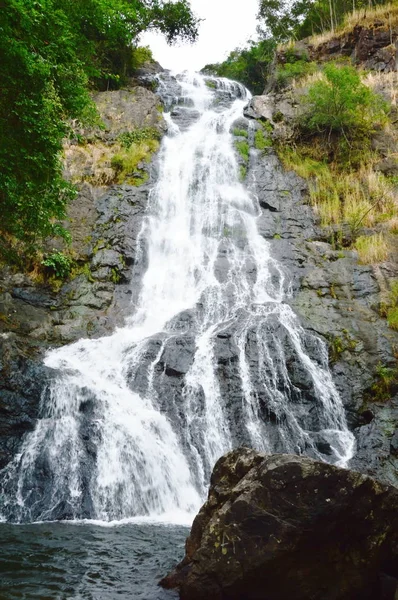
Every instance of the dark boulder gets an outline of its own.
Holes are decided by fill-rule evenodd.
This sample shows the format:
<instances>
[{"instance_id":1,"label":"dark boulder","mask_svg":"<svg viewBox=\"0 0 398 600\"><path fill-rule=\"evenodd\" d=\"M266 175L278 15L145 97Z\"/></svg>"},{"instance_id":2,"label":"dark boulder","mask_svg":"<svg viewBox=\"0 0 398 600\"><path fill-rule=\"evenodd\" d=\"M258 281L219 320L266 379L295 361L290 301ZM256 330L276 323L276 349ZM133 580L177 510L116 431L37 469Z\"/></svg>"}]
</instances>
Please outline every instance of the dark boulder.
<instances>
[{"instance_id":1,"label":"dark boulder","mask_svg":"<svg viewBox=\"0 0 398 600\"><path fill-rule=\"evenodd\" d=\"M398 566L398 490L361 474L302 457L290 455L264 455L245 448L232 451L218 461L213 471L208 499L197 516L186 544L186 556L176 569L160 582L165 588L178 588L181 600L350 600L375 600L383 598L393 600L397 586Z\"/></svg>"}]
</instances>

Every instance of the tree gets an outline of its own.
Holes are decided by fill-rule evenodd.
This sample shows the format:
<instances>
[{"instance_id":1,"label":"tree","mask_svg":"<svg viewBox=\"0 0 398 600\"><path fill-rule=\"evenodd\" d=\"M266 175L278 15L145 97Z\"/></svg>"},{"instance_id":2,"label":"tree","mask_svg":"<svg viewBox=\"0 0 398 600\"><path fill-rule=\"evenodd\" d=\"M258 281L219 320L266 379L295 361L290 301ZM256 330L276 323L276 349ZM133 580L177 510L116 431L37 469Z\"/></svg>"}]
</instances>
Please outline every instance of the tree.
<instances>
[{"instance_id":1,"label":"tree","mask_svg":"<svg viewBox=\"0 0 398 600\"><path fill-rule=\"evenodd\" d=\"M166 35L170 43L179 38L194 40L197 34L197 21L185 0L174 3L151 0L0 0L0 204L1 208L0 231L0 252L8 252L18 239L24 246L24 250L33 249L41 238L56 234L67 235L58 222L64 218L67 201L75 194L73 188L63 180L61 158L62 142L68 130L67 119L74 118L87 122L94 121L96 113L89 94L89 86L106 80L115 82L132 69L131 59L133 46L139 33L149 28L156 28Z\"/></svg>"},{"instance_id":2,"label":"tree","mask_svg":"<svg viewBox=\"0 0 398 600\"><path fill-rule=\"evenodd\" d=\"M258 18L260 22L260 29L265 35L274 37L277 42L285 42L291 39L299 40L311 35L328 30L333 30L344 21L344 16L354 9L365 8L369 5L369 0L260 0ZM373 5L384 5L389 0L372 0Z\"/></svg>"},{"instance_id":3,"label":"tree","mask_svg":"<svg viewBox=\"0 0 398 600\"><path fill-rule=\"evenodd\" d=\"M206 65L202 70L202 72L222 77L226 77L240 82L248 88L253 94L260 94L264 91L266 77L273 58L276 45L273 39L269 38L258 42L249 42L247 48L240 49L238 48L231 52L226 60L221 63Z\"/></svg>"}]
</instances>

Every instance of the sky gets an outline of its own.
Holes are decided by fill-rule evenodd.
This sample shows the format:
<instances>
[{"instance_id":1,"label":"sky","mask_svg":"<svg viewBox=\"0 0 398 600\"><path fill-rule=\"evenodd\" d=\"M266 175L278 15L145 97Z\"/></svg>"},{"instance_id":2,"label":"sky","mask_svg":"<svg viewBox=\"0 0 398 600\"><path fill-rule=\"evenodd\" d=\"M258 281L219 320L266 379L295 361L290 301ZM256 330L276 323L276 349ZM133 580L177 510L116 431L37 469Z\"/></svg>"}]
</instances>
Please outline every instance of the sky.
<instances>
[{"instance_id":1,"label":"sky","mask_svg":"<svg viewBox=\"0 0 398 600\"><path fill-rule=\"evenodd\" d=\"M140 39L140 45L149 45L152 50L154 57L164 68L181 71L186 69L197 71L207 64L223 61L235 47L243 46L248 39L256 37L256 16L258 9L258 0L199 0L191 0L190 4L194 13L199 17L205 20L200 24L198 41L194 44L179 44L172 46L168 46L163 36L149 32L142 35Z\"/></svg>"}]
</instances>

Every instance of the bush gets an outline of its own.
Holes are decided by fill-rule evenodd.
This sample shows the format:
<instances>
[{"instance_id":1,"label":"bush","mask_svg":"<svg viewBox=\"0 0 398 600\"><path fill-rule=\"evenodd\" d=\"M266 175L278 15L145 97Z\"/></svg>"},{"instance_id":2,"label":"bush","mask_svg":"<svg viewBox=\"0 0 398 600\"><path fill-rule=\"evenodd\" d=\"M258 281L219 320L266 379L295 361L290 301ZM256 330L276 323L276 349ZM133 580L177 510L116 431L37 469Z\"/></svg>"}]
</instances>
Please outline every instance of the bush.
<instances>
[{"instance_id":1,"label":"bush","mask_svg":"<svg viewBox=\"0 0 398 600\"><path fill-rule=\"evenodd\" d=\"M248 142L244 141L235 141L235 146L237 150L245 162L248 162L249 158L249 146Z\"/></svg>"},{"instance_id":2,"label":"bush","mask_svg":"<svg viewBox=\"0 0 398 600\"><path fill-rule=\"evenodd\" d=\"M330 136L333 132L341 136L343 143L348 144L355 140L368 140L377 127L386 122L387 105L384 101L362 82L359 73L352 67L346 66L340 67L330 62L324 68L324 77L312 84L303 100L307 105L307 110L304 119L305 126L312 132L325 132Z\"/></svg>"},{"instance_id":3,"label":"bush","mask_svg":"<svg viewBox=\"0 0 398 600\"><path fill-rule=\"evenodd\" d=\"M284 88L291 83L294 79L298 79L307 75L314 73L316 69L316 64L308 61L304 59L299 59L291 62L288 62L282 66L277 68L276 73L276 81L275 79L276 86L279 90Z\"/></svg>"},{"instance_id":4,"label":"bush","mask_svg":"<svg viewBox=\"0 0 398 600\"><path fill-rule=\"evenodd\" d=\"M70 273L72 266L72 260L68 257L61 251L57 251L50 254L41 264L49 269L57 278L62 279L66 279Z\"/></svg>"}]
</instances>

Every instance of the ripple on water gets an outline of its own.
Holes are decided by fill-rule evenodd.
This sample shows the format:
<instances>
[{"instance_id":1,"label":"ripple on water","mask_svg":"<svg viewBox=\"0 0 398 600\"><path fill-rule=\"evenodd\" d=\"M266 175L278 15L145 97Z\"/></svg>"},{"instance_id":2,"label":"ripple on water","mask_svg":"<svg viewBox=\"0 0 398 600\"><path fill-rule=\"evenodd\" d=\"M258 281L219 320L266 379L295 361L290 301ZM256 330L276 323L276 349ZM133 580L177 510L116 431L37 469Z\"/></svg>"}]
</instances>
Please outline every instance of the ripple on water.
<instances>
[{"instance_id":1,"label":"ripple on water","mask_svg":"<svg viewBox=\"0 0 398 600\"><path fill-rule=\"evenodd\" d=\"M184 554L184 544L189 530L183 526L155 524L127 524L122 526L104 527L87 523L45 523L30 525L0 524L0 600L38 600L173 600L177 595L158 588L157 583Z\"/></svg>"}]
</instances>

